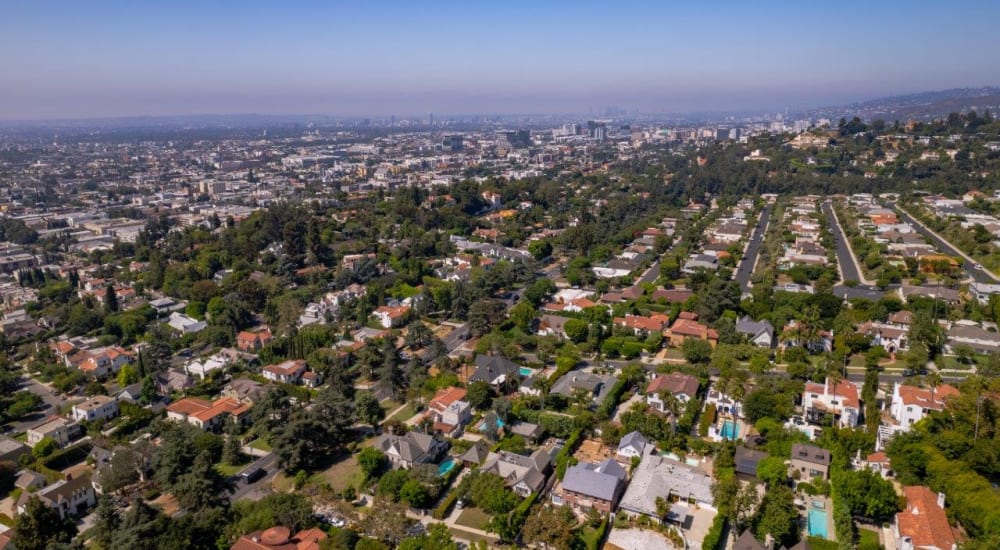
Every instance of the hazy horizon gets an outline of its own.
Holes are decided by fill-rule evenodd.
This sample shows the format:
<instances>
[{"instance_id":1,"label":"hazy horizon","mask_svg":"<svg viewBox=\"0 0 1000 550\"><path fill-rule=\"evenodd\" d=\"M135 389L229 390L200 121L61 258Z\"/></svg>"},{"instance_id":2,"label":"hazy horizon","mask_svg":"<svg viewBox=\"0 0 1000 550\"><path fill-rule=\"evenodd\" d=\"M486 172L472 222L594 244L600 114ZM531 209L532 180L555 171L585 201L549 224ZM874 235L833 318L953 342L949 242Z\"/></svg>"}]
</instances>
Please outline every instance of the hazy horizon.
<instances>
[{"instance_id":1,"label":"hazy horizon","mask_svg":"<svg viewBox=\"0 0 1000 550\"><path fill-rule=\"evenodd\" d=\"M582 113L608 105L654 113L719 112L794 109L847 103L884 96L950 88L995 85L1000 74L1000 57L982 55L1000 46L991 25L1000 15L1000 5L966 0L947 6L921 1L892 6L853 1L814 6L777 2L748 5L739 1L677 7L631 1L611 5L591 2L505 3L499 6L443 2L348 6L302 1L291 6L252 1L241 2L132 4L120 1L21 3L4 6L0 23L0 44L8 54L0 62L0 120L26 120L238 114L360 116L403 116L432 112L439 117L476 113Z\"/></svg>"}]
</instances>

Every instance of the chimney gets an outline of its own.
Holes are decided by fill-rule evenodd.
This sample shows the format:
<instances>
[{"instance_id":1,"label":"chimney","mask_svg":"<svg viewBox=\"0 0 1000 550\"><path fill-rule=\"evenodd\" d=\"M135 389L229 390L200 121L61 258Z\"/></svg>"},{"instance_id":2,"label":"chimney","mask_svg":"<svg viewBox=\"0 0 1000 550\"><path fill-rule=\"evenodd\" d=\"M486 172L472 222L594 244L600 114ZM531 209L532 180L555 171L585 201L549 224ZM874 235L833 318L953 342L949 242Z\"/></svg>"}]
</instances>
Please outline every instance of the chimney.
<instances>
[{"instance_id":1,"label":"chimney","mask_svg":"<svg viewBox=\"0 0 1000 550\"><path fill-rule=\"evenodd\" d=\"M942 491L937 494L937 505L941 508L943 509L945 504L945 495Z\"/></svg>"}]
</instances>

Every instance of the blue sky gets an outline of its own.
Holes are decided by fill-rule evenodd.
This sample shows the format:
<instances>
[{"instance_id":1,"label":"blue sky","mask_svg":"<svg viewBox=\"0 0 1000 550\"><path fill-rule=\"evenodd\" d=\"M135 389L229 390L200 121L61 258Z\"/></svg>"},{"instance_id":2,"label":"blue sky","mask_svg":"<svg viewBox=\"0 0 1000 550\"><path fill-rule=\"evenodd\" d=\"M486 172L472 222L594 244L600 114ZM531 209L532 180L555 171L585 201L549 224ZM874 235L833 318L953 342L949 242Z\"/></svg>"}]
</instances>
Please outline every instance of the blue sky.
<instances>
[{"instance_id":1,"label":"blue sky","mask_svg":"<svg viewBox=\"0 0 1000 550\"><path fill-rule=\"evenodd\" d=\"M611 104L657 112L674 112L814 106L923 90L1000 84L1000 36L994 30L1000 18L1000 2L955 0L947 3L916 1L757 2L511 1L300 2L215 0L155 2L13 0L0 4L0 119L215 113L313 113L348 115L581 112Z\"/></svg>"}]
</instances>

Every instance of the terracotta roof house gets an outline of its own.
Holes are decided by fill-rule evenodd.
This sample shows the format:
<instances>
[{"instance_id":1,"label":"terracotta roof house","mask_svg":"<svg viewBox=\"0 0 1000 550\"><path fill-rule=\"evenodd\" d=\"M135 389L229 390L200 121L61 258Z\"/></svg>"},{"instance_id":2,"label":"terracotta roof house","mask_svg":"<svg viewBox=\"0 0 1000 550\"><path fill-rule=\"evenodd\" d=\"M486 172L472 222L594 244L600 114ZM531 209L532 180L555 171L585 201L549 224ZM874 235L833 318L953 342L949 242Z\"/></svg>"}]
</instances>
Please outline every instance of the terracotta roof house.
<instances>
[{"instance_id":1,"label":"terracotta roof house","mask_svg":"<svg viewBox=\"0 0 1000 550\"><path fill-rule=\"evenodd\" d=\"M892 526L896 549L905 550L955 550L959 541L955 531L949 523L944 509L945 497L943 493L935 493L925 486L907 486L902 489L907 502L904 511L897 513Z\"/></svg>"},{"instance_id":2,"label":"terracotta roof house","mask_svg":"<svg viewBox=\"0 0 1000 550\"><path fill-rule=\"evenodd\" d=\"M411 309L408 305L395 306L397 307L383 306L376 309L373 315L379 322L383 328L391 328L400 326Z\"/></svg>"},{"instance_id":3,"label":"terracotta roof house","mask_svg":"<svg viewBox=\"0 0 1000 550\"><path fill-rule=\"evenodd\" d=\"M655 313L649 316L627 315L624 317L615 317L613 320L614 325L632 330L637 335L647 334L655 332L662 332L669 322L669 316Z\"/></svg>"},{"instance_id":4,"label":"terracotta roof house","mask_svg":"<svg viewBox=\"0 0 1000 550\"><path fill-rule=\"evenodd\" d=\"M237 336L237 347L240 351L249 352L254 352L268 345L274 339L271 331L267 328L252 332L248 331L241 331Z\"/></svg>"},{"instance_id":5,"label":"terracotta roof house","mask_svg":"<svg viewBox=\"0 0 1000 550\"><path fill-rule=\"evenodd\" d=\"M911 425L921 420L932 411L942 411L946 406L948 398L960 395L959 389L947 384L943 384L933 389L914 386L904 385L897 382L894 386L889 407L890 415L903 429L908 430Z\"/></svg>"},{"instance_id":6,"label":"terracotta roof house","mask_svg":"<svg viewBox=\"0 0 1000 550\"><path fill-rule=\"evenodd\" d=\"M718 335L717 331L699 323L696 314L693 319L690 315L685 315L687 312L683 312L668 330L664 331L664 335L668 338L671 346L680 347L686 339L693 338L707 341L714 347L717 343L718 339Z\"/></svg>"},{"instance_id":7,"label":"terracotta roof house","mask_svg":"<svg viewBox=\"0 0 1000 550\"><path fill-rule=\"evenodd\" d=\"M249 412L249 406L235 399L228 397L223 397L212 402L194 397L187 397L170 404L166 407L168 419L187 422L204 430L215 430L221 427L228 415L234 417L241 422Z\"/></svg>"},{"instance_id":8,"label":"terracotta roof house","mask_svg":"<svg viewBox=\"0 0 1000 550\"><path fill-rule=\"evenodd\" d=\"M298 532L293 536L287 527L277 526L263 531L257 531L241 537L231 546L231 550L319 550L322 542L328 537L321 529L313 528Z\"/></svg>"},{"instance_id":9,"label":"terracotta roof house","mask_svg":"<svg viewBox=\"0 0 1000 550\"><path fill-rule=\"evenodd\" d=\"M860 417L861 405L858 386L852 382L846 380L837 382L834 386L828 378L823 384L808 382L805 386L802 398L802 405L807 421L819 423L828 413L838 420L841 427L857 427Z\"/></svg>"},{"instance_id":10,"label":"terracotta roof house","mask_svg":"<svg viewBox=\"0 0 1000 550\"><path fill-rule=\"evenodd\" d=\"M696 397L699 386L699 382L696 377L678 372L674 372L664 375L660 375L655 378L647 385L645 393L647 403L662 413L667 411L664 395L669 394L673 395L677 401L683 404L688 402Z\"/></svg>"},{"instance_id":11,"label":"terracotta roof house","mask_svg":"<svg viewBox=\"0 0 1000 550\"><path fill-rule=\"evenodd\" d=\"M651 298L655 301L664 301L668 303L684 303L694 295L693 291L686 289L658 289L653 292Z\"/></svg>"},{"instance_id":12,"label":"terracotta roof house","mask_svg":"<svg viewBox=\"0 0 1000 550\"><path fill-rule=\"evenodd\" d=\"M449 387L438 391L428 405L426 417L433 421L435 430L449 436L458 436L472 418L471 406L465 399L467 392L465 388Z\"/></svg>"},{"instance_id":13,"label":"terracotta roof house","mask_svg":"<svg viewBox=\"0 0 1000 550\"><path fill-rule=\"evenodd\" d=\"M289 360L275 365L269 365L263 368L262 373L265 378L272 381L284 383L297 384L301 382L303 376L307 370L307 368L305 360Z\"/></svg>"}]
</instances>

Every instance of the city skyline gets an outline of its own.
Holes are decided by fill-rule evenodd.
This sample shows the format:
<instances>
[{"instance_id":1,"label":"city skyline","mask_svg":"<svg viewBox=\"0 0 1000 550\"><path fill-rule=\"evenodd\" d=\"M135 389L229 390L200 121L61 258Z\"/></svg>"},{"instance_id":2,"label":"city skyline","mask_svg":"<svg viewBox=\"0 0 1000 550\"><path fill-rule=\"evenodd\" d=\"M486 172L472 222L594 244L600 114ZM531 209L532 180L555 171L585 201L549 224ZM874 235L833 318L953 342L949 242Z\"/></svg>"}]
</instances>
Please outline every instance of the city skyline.
<instances>
[{"instance_id":1,"label":"city skyline","mask_svg":"<svg viewBox=\"0 0 1000 550\"><path fill-rule=\"evenodd\" d=\"M945 11L929 2L907 3L905 9L854 2L817 6L772 2L751 7L732 2L716 2L709 6L660 6L631 1L612 10L601 4L552 2L540 6L517 2L488 6L451 3L348 6L301 2L292 7L253 2L202 5L189 2L138 6L112 1L83 4L64 2L7 6L0 25L0 43L9 53L0 64L6 76L0 84L0 120L253 113L364 116L433 112L441 116L471 113L581 113L607 104L647 112L733 111L815 107L933 89L992 85L1000 71L1000 60L976 54L997 49L988 24L1000 14L1000 6L967 0Z\"/></svg>"}]
</instances>

